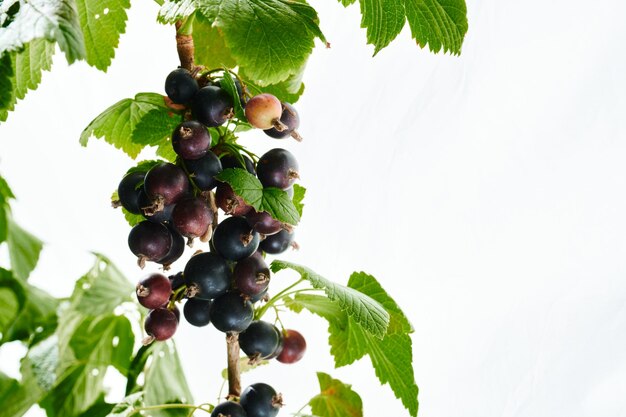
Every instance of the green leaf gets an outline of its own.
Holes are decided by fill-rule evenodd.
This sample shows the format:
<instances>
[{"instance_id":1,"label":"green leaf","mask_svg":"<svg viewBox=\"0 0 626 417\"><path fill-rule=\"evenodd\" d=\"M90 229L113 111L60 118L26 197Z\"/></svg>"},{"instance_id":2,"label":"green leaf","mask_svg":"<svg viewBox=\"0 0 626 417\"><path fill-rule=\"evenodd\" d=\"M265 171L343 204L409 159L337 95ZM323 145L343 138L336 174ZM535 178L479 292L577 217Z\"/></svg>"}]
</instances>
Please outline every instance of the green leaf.
<instances>
[{"instance_id":1,"label":"green leaf","mask_svg":"<svg viewBox=\"0 0 626 417\"><path fill-rule=\"evenodd\" d=\"M0 243L4 242L7 238L8 228L7 224L10 213L10 207L9 200L16 198L5 179L0 175Z\"/></svg>"},{"instance_id":2,"label":"green leaf","mask_svg":"<svg viewBox=\"0 0 626 417\"><path fill-rule=\"evenodd\" d=\"M0 89L0 96L4 93L11 95L11 100L3 104L0 104L0 121L5 121L8 116L8 112L13 110L17 101L23 99L26 95L28 91L36 89L41 81L42 72L50 70L55 49L55 44L44 39L35 39L24 46L23 50L6 54L0 61L0 85L3 81L3 77L9 75L6 71L11 71L12 75L8 80L9 84L6 91L3 85ZM4 68L3 60L10 59L11 68Z\"/></svg>"},{"instance_id":3,"label":"green leaf","mask_svg":"<svg viewBox=\"0 0 626 417\"><path fill-rule=\"evenodd\" d=\"M385 310L381 304L367 295L355 289L332 282L306 267L280 260L274 260L271 265L271 270L275 273L284 269L291 269L299 273L301 277L309 281L314 288L323 289L330 300L338 302L340 307L357 323L365 329L375 337L381 339L386 334L389 323L390 317L389 313Z\"/></svg>"},{"instance_id":4,"label":"green leaf","mask_svg":"<svg viewBox=\"0 0 626 417\"><path fill-rule=\"evenodd\" d=\"M148 359L151 358L153 347L157 344L153 343L148 345L142 345L135 355L129 367L129 369L126 375L127 379L125 394L127 396L140 391L142 387L138 385L138 378L143 372Z\"/></svg>"},{"instance_id":5,"label":"green leaf","mask_svg":"<svg viewBox=\"0 0 626 417\"><path fill-rule=\"evenodd\" d=\"M375 46L374 55L389 44L401 31L405 23L405 9L402 0L360 0L360 5L362 14L361 27L367 28L367 42ZM407 0L411 2L417 0Z\"/></svg>"},{"instance_id":6,"label":"green leaf","mask_svg":"<svg viewBox=\"0 0 626 417\"><path fill-rule=\"evenodd\" d=\"M1 333L0 344L18 340L34 344L47 337L56 329L57 321L56 311L59 303L57 299L37 288L24 283L12 277L10 273L0 280L0 294L4 291L14 291L11 295L21 301L17 310L11 321L4 323L0 317L0 332ZM5 310L11 303L11 297L8 295L0 297L5 304L0 307L1 317L9 317ZM0 272L9 273L0 268Z\"/></svg>"},{"instance_id":7,"label":"green leaf","mask_svg":"<svg viewBox=\"0 0 626 417\"><path fill-rule=\"evenodd\" d=\"M183 117L164 107L158 107L150 110L144 114L134 128L132 134L132 142L137 144L151 146L157 146L165 141L171 148L170 138L175 128L184 121Z\"/></svg>"},{"instance_id":8,"label":"green leaf","mask_svg":"<svg viewBox=\"0 0 626 417\"><path fill-rule=\"evenodd\" d=\"M83 33L86 49L86 60L88 64L104 71L110 66L111 62L115 55L115 50L119 43L120 35L125 32L127 16L126 10L130 8L130 0L76 0L80 24Z\"/></svg>"},{"instance_id":9,"label":"green leaf","mask_svg":"<svg viewBox=\"0 0 626 417\"><path fill-rule=\"evenodd\" d=\"M5 387L0 389L0 404L2 404L2 408L0 408L0 417L19 417L26 413L35 403L37 403L43 394L42 390L39 386L36 378L32 371L25 368L24 364L27 359L23 359L21 368L22 374L21 382L15 382L11 379L4 379L4 382L0 382L0 386ZM0 381L5 378L4 374L0 373Z\"/></svg>"},{"instance_id":10,"label":"green leaf","mask_svg":"<svg viewBox=\"0 0 626 417\"><path fill-rule=\"evenodd\" d=\"M26 296L23 288L12 275L10 271L0 268L0 300L3 300L0 304L0 332L2 335L1 340L4 341L5 335L11 326L26 302Z\"/></svg>"},{"instance_id":11,"label":"green leaf","mask_svg":"<svg viewBox=\"0 0 626 417\"><path fill-rule=\"evenodd\" d=\"M304 206L303 201L305 197L306 192L306 188L298 184L294 184L293 186L294 192L293 199L292 197L293 203L300 217L302 216Z\"/></svg>"},{"instance_id":12,"label":"green leaf","mask_svg":"<svg viewBox=\"0 0 626 417\"><path fill-rule=\"evenodd\" d=\"M274 218L282 222L295 225L299 222L300 217L294 204L285 191L272 187L264 188L259 180L252 174L241 168L228 168L219 173L215 178L222 182L228 183L236 194L242 198L258 212L266 211Z\"/></svg>"},{"instance_id":13,"label":"green leaf","mask_svg":"<svg viewBox=\"0 0 626 417\"><path fill-rule=\"evenodd\" d=\"M20 385L18 381L12 378L1 372L0 373L0 404L7 404L13 399L14 393L18 390ZM0 410L0 414L1 416L4 410Z\"/></svg>"},{"instance_id":14,"label":"green leaf","mask_svg":"<svg viewBox=\"0 0 626 417\"><path fill-rule=\"evenodd\" d=\"M110 413L114 407L114 404L107 403L104 398L106 396L101 395L98 400L84 412L77 417L107 417Z\"/></svg>"},{"instance_id":15,"label":"green leaf","mask_svg":"<svg viewBox=\"0 0 626 417\"><path fill-rule=\"evenodd\" d=\"M309 403L312 413L315 415L326 417L362 417L363 415L361 398L356 392L352 390L351 386L331 377L330 375L320 372L317 373L320 386L320 394L312 398Z\"/></svg>"},{"instance_id":16,"label":"green leaf","mask_svg":"<svg viewBox=\"0 0 626 417\"><path fill-rule=\"evenodd\" d=\"M243 77L247 87L253 95L264 93L274 94L280 101L292 104L297 102L305 90L305 86L302 79L306 66L306 62L293 74L283 81L263 86L260 86L250 80L245 68L240 68L238 76Z\"/></svg>"},{"instance_id":17,"label":"green leaf","mask_svg":"<svg viewBox=\"0 0 626 417\"><path fill-rule=\"evenodd\" d=\"M263 197L263 186L256 176L241 168L228 168L220 172L215 178L220 181L228 183L237 195L244 199L245 202L258 210L261 205Z\"/></svg>"},{"instance_id":18,"label":"green leaf","mask_svg":"<svg viewBox=\"0 0 626 417\"><path fill-rule=\"evenodd\" d=\"M12 64L11 60L11 56L8 52L0 56L0 109L8 108L13 101L12 86L13 85L12 81L14 73Z\"/></svg>"},{"instance_id":19,"label":"green leaf","mask_svg":"<svg viewBox=\"0 0 626 417\"><path fill-rule=\"evenodd\" d=\"M145 146L132 142L132 135L136 126L145 115L151 110L165 107L163 96L153 93L139 93L132 99L124 99L111 106L98 116L85 128L80 137L80 141L81 145L86 146L89 139L92 135L98 138L104 138L105 141L122 150L134 159Z\"/></svg>"},{"instance_id":20,"label":"green leaf","mask_svg":"<svg viewBox=\"0 0 626 417\"><path fill-rule=\"evenodd\" d=\"M220 87L226 90L233 99L234 107L234 114L236 118L242 121L247 121L245 116L244 111L236 86L235 82L232 76L228 71L224 71L223 77L220 83Z\"/></svg>"},{"instance_id":21,"label":"green leaf","mask_svg":"<svg viewBox=\"0 0 626 417\"><path fill-rule=\"evenodd\" d=\"M48 416L71 416L79 414L91 407L100 397L104 392L103 382L108 365L111 365L125 373L130 362L134 341L134 336L130 323L126 317L111 315L92 317L82 316L74 312L71 323L78 322L66 344L64 340L60 340L60 353L61 363L55 372L59 375L52 388L41 402L41 406L46 409Z\"/></svg>"},{"instance_id":22,"label":"green leaf","mask_svg":"<svg viewBox=\"0 0 626 417\"><path fill-rule=\"evenodd\" d=\"M318 25L317 11L306 3L286 0L197 0L198 8L211 23L221 29L226 43L237 63L246 70L247 74L261 85L274 84L285 80L291 75L296 73L304 65L314 46L314 38L318 37L325 43L325 39Z\"/></svg>"},{"instance_id":23,"label":"green leaf","mask_svg":"<svg viewBox=\"0 0 626 417\"><path fill-rule=\"evenodd\" d=\"M384 291L374 277L361 272L352 274L348 285L353 289L361 291L385 307L390 317L388 330L383 339L376 338L352 317L337 309L335 310L324 296L299 294L287 303L288 307L297 313L305 308L329 321L329 344L337 367L348 365L365 356L369 355L377 377L382 384L389 384L397 398L401 399L402 403L412 416L416 416L418 409L418 388L415 382L412 354L412 342L408 333L412 332L412 327L393 299Z\"/></svg>"},{"instance_id":24,"label":"green leaf","mask_svg":"<svg viewBox=\"0 0 626 417\"><path fill-rule=\"evenodd\" d=\"M286 191L273 187L263 188L263 199L258 211L266 211L274 218L285 223L292 225L297 225L300 220L300 216L293 202Z\"/></svg>"},{"instance_id":25,"label":"green leaf","mask_svg":"<svg viewBox=\"0 0 626 417\"><path fill-rule=\"evenodd\" d=\"M178 21L188 17L193 14L196 8L195 4L195 0L166 0L162 4L157 17L157 21L163 24L174 24ZM196 29L194 21L194 33Z\"/></svg>"},{"instance_id":26,"label":"green leaf","mask_svg":"<svg viewBox=\"0 0 626 417\"><path fill-rule=\"evenodd\" d=\"M468 29L467 12L465 0L404 0L406 14L413 37L422 48L428 44L430 50L435 53L441 50L455 54L460 54L464 37Z\"/></svg>"},{"instance_id":27,"label":"green leaf","mask_svg":"<svg viewBox=\"0 0 626 417\"><path fill-rule=\"evenodd\" d=\"M142 405L143 392L139 392L126 396L121 402L114 406L110 413L107 417L129 417L133 414L134 410Z\"/></svg>"},{"instance_id":28,"label":"green leaf","mask_svg":"<svg viewBox=\"0 0 626 417\"><path fill-rule=\"evenodd\" d=\"M40 240L22 228L9 218L7 224L8 228L7 233L7 241L9 252L9 257L12 271L15 277L25 281L38 262L39 257L43 244Z\"/></svg>"},{"instance_id":29,"label":"green leaf","mask_svg":"<svg viewBox=\"0 0 626 417\"><path fill-rule=\"evenodd\" d=\"M88 319L81 322L70 341L70 346L77 361L90 363L96 365L105 364L112 365L123 374L127 373L130 364L134 341L134 336L130 323L127 318L123 316L108 315L95 319Z\"/></svg>"},{"instance_id":30,"label":"green leaf","mask_svg":"<svg viewBox=\"0 0 626 417\"><path fill-rule=\"evenodd\" d=\"M219 67L233 68L237 66L236 62L233 58L230 50L226 45L222 31L217 27L213 27L210 21L200 14L196 14L193 24L193 31L192 35L195 43L195 58L196 62L208 68L221 68Z\"/></svg>"},{"instance_id":31,"label":"green leaf","mask_svg":"<svg viewBox=\"0 0 626 417\"><path fill-rule=\"evenodd\" d=\"M77 14L75 0L29 0L28 2L20 1L19 11L13 16L9 24L0 28L0 54L6 51L19 51L28 43L36 39L43 38L57 43L66 56L69 64L86 57L86 49ZM0 4L0 17L2 17L15 2L7 2L6 9L4 4Z\"/></svg>"},{"instance_id":32,"label":"green leaf","mask_svg":"<svg viewBox=\"0 0 626 417\"><path fill-rule=\"evenodd\" d=\"M155 343L153 352L152 361L145 372L144 397L144 402L146 406L154 405L180 403L193 403L192 395L186 381L175 345L172 341ZM189 410L173 409L167 410L151 411L151 417L171 417L176 416L187 417Z\"/></svg>"},{"instance_id":33,"label":"green leaf","mask_svg":"<svg viewBox=\"0 0 626 417\"><path fill-rule=\"evenodd\" d=\"M134 287L110 261L99 254L92 268L82 277L77 281L71 299L71 308L75 311L91 316L105 315L111 313L119 306L125 302L129 302L133 301L132 295L134 291Z\"/></svg>"}]
</instances>

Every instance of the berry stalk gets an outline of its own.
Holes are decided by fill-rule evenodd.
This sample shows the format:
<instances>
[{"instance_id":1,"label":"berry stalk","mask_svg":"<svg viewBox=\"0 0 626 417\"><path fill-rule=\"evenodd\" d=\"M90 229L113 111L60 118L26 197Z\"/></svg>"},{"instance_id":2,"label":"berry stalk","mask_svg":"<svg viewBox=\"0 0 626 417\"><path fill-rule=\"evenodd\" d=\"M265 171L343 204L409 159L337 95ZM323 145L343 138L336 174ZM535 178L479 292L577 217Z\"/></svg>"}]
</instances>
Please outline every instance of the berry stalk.
<instances>
[{"instance_id":1,"label":"berry stalk","mask_svg":"<svg viewBox=\"0 0 626 417\"><path fill-rule=\"evenodd\" d=\"M229 389L228 398L236 397L240 397L241 393L240 362L239 363L240 352L240 348L238 339L239 337L238 333L231 332L226 335L227 347L227 368Z\"/></svg>"}]
</instances>

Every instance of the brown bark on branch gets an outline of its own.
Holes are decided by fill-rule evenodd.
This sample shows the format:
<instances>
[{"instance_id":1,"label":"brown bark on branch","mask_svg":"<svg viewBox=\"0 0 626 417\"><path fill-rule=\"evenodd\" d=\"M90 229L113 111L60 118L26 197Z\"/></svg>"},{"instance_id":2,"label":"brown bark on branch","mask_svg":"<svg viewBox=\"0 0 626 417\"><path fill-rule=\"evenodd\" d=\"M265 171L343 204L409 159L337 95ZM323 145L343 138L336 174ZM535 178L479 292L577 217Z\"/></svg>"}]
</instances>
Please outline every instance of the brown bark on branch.
<instances>
[{"instance_id":1,"label":"brown bark on branch","mask_svg":"<svg viewBox=\"0 0 626 417\"><path fill-rule=\"evenodd\" d=\"M177 21L175 25L176 29L176 39L177 49L181 65L181 67L186 69L190 71L190 72L194 70L194 55L195 51L193 38L192 35L184 34L179 33L179 29L182 27L183 23L182 21Z\"/></svg>"}]
</instances>

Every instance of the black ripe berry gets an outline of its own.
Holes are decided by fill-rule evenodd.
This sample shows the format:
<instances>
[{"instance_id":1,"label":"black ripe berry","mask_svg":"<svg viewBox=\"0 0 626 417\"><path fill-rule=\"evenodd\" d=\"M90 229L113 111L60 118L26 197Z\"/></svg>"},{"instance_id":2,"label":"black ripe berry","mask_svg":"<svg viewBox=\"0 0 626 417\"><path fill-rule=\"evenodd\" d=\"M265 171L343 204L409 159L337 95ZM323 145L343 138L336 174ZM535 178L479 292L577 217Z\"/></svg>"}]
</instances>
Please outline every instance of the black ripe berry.
<instances>
[{"instance_id":1,"label":"black ripe berry","mask_svg":"<svg viewBox=\"0 0 626 417\"><path fill-rule=\"evenodd\" d=\"M233 271L233 278L235 285L240 292L250 297L253 297L263 293L267 290L270 280L270 271L262 256L257 256L253 255L237 262Z\"/></svg>"},{"instance_id":2,"label":"black ripe berry","mask_svg":"<svg viewBox=\"0 0 626 417\"><path fill-rule=\"evenodd\" d=\"M158 263L164 266L164 270L168 270L171 264L173 263L181 257L184 251L185 247L185 241L182 235L176 230L175 230L171 224L167 224L168 231L169 231L172 238L172 245L167 255L163 258L158 261Z\"/></svg>"},{"instance_id":3,"label":"black ripe berry","mask_svg":"<svg viewBox=\"0 0 626 417\"><path fill-rule=\"evenodd\" d=\"M218 404L212 412L210 417L248 417L245 412L243 408L240 404L232 401L229 401Z\"/></svg>"},{"instance_id":4,"label":"black ripe berry","mask_svg":"<svg viewBox=\"0 0 626 417\"><path fill-rule=\"evenodd\" d=\"M225 214L236 216L244 216L252 210L252 206L246 204L243 198L235 194L230 185L226 183L220 183L217 187L215 197L217 206L223 210Z\"/></svg>"},{"instance_id":5,"label":"black ripe berry","mask_svg":"<svg viewBox=\"0 0 626 417\"><path fill-rule=\"evenodd\" d=\"M142 214L141 207L139 201L139 196L142 190L141 184L142 186L146 172L134 172L124 176L124 177L119 184L118 189L118 195L119 201L124 208L131 213L136 214Z\"/></svg>"},{"instance_id":6,"label":"black ripe berry","mask_svg":"<svg viewBox=\"0 0 626 417\"><path fill-rule=\"evenodd\" d=\"M211 143L211 138L207 129L204 125L194 120L190 120L182 123L175 128L172 135L172 145L175 152L182 158L192 160L199 159L207 153Z\"/></svg>"},{"instance_id":7,"label":"black ripe berry","mask_svg":"<svg viewBox=\"0 0 626 417\"><path fill-rule=\"evenodd\" d=\"M273 255L280 254L286 251L289 247L294 245L293 241L294 233L290 233L286 230L279 231L279 233L269 236L260 243L259 248L265 252Z\"/></svg>"},{"instance_id":8,"label":"black ripe berry","mask_svg":"<svg viewBox=\"0 0 626 417\"><path fill-rule=\"evenodd\" d=\"M152 207L154 212L160 211L166 206L175 203L188 193L189 189L189 183L186 173L179 167L170 163L162 163L150 169L146 175L144 184L144 188L147 195L153 203ZM145 213L148 210L144 209Z\"/></svg>"},{"instance_id":9,"label":"black ripe berry","mask_svg":"<svg viewBox=\"0 0 626 417\"><path fill-rule=\"evenodd\" d=\"M221 256L229 260L238 261L248 257L256 251L259 245L260 235L251 228L243 217L231 217L222 221L217 227L214 232L213 241L214 247Z\"/></svg>"},{"instance_id":10,"label":"black ripe berry","mask_svg":"<svg viewBox=\"0 0 626 417\"><path fill-rule=\"evenodd\" d=\"M252 305L250 301L245 299L239 292L231 291L224 294L214 299L210 308L210 315L213 325L219 330L223 332L242 332L249 326L253 319L254 314Z\"/></svg>"},{"instance_id":11,"label":"black ripe berry","mask_svg":"<svg viewBox=\"0 0 626 417\"><path fill-rule=\"evenodd\" d=\"M148 221L143 221L132 228L129 234L128 240L129 248L138 258L138 263L142 268L146 261L150 261L157 262L164 258L169 252L172 246L172 237L167 227L159 223L155 223Z\"/></svg>"},{"instance_id":12,"label":"black ripe berry","mask_svg":"<svg viewBox=\"0 0 626 417\"><path fill-rule=\"evenodd\" d=\"M239 155L241 160L237 157L233 155L223 155L220 159L223 169L232 168L237 168L246 169L250 174L256 175L255 167L253 161L248 157L244 155Z\"/></svg>"},{"instance_id":13,"label":"black ripe berry","mask_svg":"<svg viewBox=\"0 0 626 417\"><path fill-rule=\"evenodd\" d=\"M172 290L175 291L182 287L185 283L184 277L182 272L179 272L175 274L168 277L171 283Z\"/></svg>"},{"instance_id":14,"label":"black ripe berry","mask_svg":"<svg viewBox=\"0 0 626 417\"><path fill-rule=\"evenodd\" d=\"M179 68L170 73L166 78L165 89L167 95L175 104L184 104L190 101L199 89L198 83L187 69Z\"/></svg>"},{"instance_id":15,"label":"black ripe berry","mask_svg":"<svg viewBox=\"0 0 626 417\"><path fill-rule=\"evenodd\" d=\"M239 340L240 346L244 353L253 360L265 359L272 355L277 350L280 345L280 333L276 326L264 321L253 321L246 330L239 334Z\"/></svg>"},{"instance_id":16,"label":"black ripe berry","mask_svg":"<svg viewBox=\"0 0 626 417\"><path fill-rule=\"evenodd\" d=\"M275 219L266 211L258 212L252 210L245 215L245 216L250 226L257 232L261 234L266 236L275 234L283 229L283 223Z\"/></svg>"},{"instance_id":17,"label":"black ripe berry","mask_svg":"<svg viewBox=\"0 0 626 417\"><path fill-rule=\"evenodd\" d=\"M278 139L282 139L291 136L297 140L301 142L302 138L297 131L300 123L299 116L296 110L291 104L287 103L282 103L283 107L282 113L280 120L287 128L281 131L280 131L275 128L268 129L263 131L269 136Z\"/></svg>"},{"instance_id":18,"label":"black ripe berry","mask_svg":"<svg viewBox=\"0 0 626 417\"><path fill-rule=\"evenodd\" d=\"M176 331L178 324L178 319L175 313L165 308L158 308L149 312L145 320L144 327L147 334L155 340L162 341L166 340L172 337Z\"/></svg>"},{"instance_id":19,"label":"black ripe berry","mask_svg":"<svg viewBox=\"0 0 626 417\"><path fill-rule=\"evenodd\" d=\"M297 331L289 329L283 333L283 344L281 353L276 358L278 361L286 364L291 364L300 360L303 356L306 350L306 342L303 336Z\"/></svg>"},{"instance_id":20,"label":"black ripe berry","mask_svg":"<svg viewBox=\"0 0 626 417\"><path fill-rule=\"evenodd\" d=\"M229 94L223 89L217 86L213 86L209 85L200 89L195 95L192 102L192 111L196 119L208 127L216 127L221 125L233 116L233 101Z\"/></svg>"},{"instance_id":21,"label":"black ripe berry","mask_svg":"<svg viewBox=\"0 0 626 417\"><path fill-rule=\"evenodd\" d=\"M213 216L208 204L204 199L197 197L193 197L179 201L176 205L172 214L172 222L175 228L184 236L191 240L197 237L201 237L204 241L208 240L209 229L213 220Z\"/></svg>"},{"instance_id":22,"label":"black ripe berry","mask_svg":"<svg viewBox=\"0 0 626 417\"><path fill-rule=\"evenodd\" d=\"M231 280L231 271L226 261L216 254L211 252L204 252L191 257L185 266L184 273L185 280L188 287L194 286L198 292L195 297L210 300L224 293L229 289Z\"/></svg>"},{"instance_id":23,"label":"black ripe berry","mask_svg":"<svg viewBox=\"0 0 626 417\"><path fill-rule=\"evenodd\" d=\"M256 383L247 387L242 393L240 399L240 403L246 412L248 417L275 417L282 406L282 396L275 391L270 385L263 383Z\"/></svg>"},{"instance_id":24,"label":"black ripe berry","mask_svg":"<svg viewBox=\"0 0 626 417\"><path fill-rule=\"evenodd\" d=\"M202 157L195 160L182 160L189 173L190 177L197 187L203 191L208 191L213 189L218 183L218 182L214 177L222 171L222 165L219 158L215 154L209 151Z\"/></svg>"},{"instance_id":25,"label":"black ripe berry","mask_svg":"<svg viewBox=\"0 0 626 417\"><path fill-rule=\"evenodd\" d=\"M142 210L143 217L147 220L157 223L162 223L170 221L175 204L171 204L163 207L161 211L154 212L153 206L153 202L147 195L144 189L141 189L138 201Z\"/></svg>"},{"instance_id":26,"label":"black ripe berry","mask_svg":"<svg viewBox=\"0 0 626 417\"><path fill-rule=\"evenodd\" d=\"M198 327L202 327L208 325L210 322L210 315L209 313L211 302L210 300L205 300L197 298L191 298L186 301L183 311L185 319L192 325Z\"/></svg>"},{"instance_id":27,"label":"black ripe berry","mask_svg":"<svg viewBox=\"0 0 626 417\"><path fill-rule=\"evenodd\" d=\"M294 156L287 150L279 148L275 148L262 155L257 164L257 175L262 184L266 187L276 187L285 190L291 187L299 177L298 170L298 163Z\"/></svg>"},{"instance_id":28,"label":"black ripe berry","mask_svg":"<svg viewBox=\"0 0 626 417\"><path fill-rule=\"evenodd\" d=\"M265 93L253 97L246 103L245 110L245 115L249 123L254 127L265 130L266 129L276 128L279 130L283 130L287 127L280 122L282 111L282 106L279 100L274 95Z\"/></svg>"},{"instance_id":29,"label":"black ripe berry","mask_svg":"<svg viewBox=\"0 0 626 417\"><path fill-rule=\"evenodd\" d=\"M170 280L160 273L151 273L140 281L139 282L136 287L136 293L139 303L143 306L149 309L153 309L158 308L168 302L172 291Z\"/></svg>"}]
</instances>

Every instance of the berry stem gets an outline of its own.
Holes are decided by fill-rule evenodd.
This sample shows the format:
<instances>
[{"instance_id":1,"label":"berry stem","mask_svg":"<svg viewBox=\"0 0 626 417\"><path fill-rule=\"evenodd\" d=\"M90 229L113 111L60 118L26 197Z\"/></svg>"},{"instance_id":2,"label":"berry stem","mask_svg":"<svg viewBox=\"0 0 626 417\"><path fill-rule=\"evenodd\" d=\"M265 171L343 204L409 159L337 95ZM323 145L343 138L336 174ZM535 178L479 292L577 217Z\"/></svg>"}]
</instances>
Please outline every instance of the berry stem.
<instances>
[{"instance_id":1,"label":"berry stem","mask_svg":"<svg viewBox=\"0 0 626 417\"><path fill-rule=\"evenodd\" d=\"M289 286L270 299L266 304L255 312L255 320L259 320L270 307L271 307L286 294L295 287L305 280L304 278L301 278L293 284Z\"/></svg>"},{"instance_id":2,"label":"berry stem","mask_svg":"<svg viewBox=\"0 0 626 417\"><path fill-rule=\"evenodd\" d=\"M226 335L227 347L227 368L229 388L228 398L236 397L240 397L241 393L240 366L239 358L240 356L240 350L238 338L238 333L231 332Z\"/></svg>"},{"instance_id":3,"label":"berry stem","mask_svg":"<svg viewBox=\"0 0 626 417\"><path fill-rule=\"evenodd\" d=\"M176 39L177 49L181 65L181 67L193 72L195 64L194 63L194 56L195 50L193 38L191 34L191 22L189 22L187 17L187 19L177 21L175 25L176 31Z\"/></svg>"}]
</instances>

